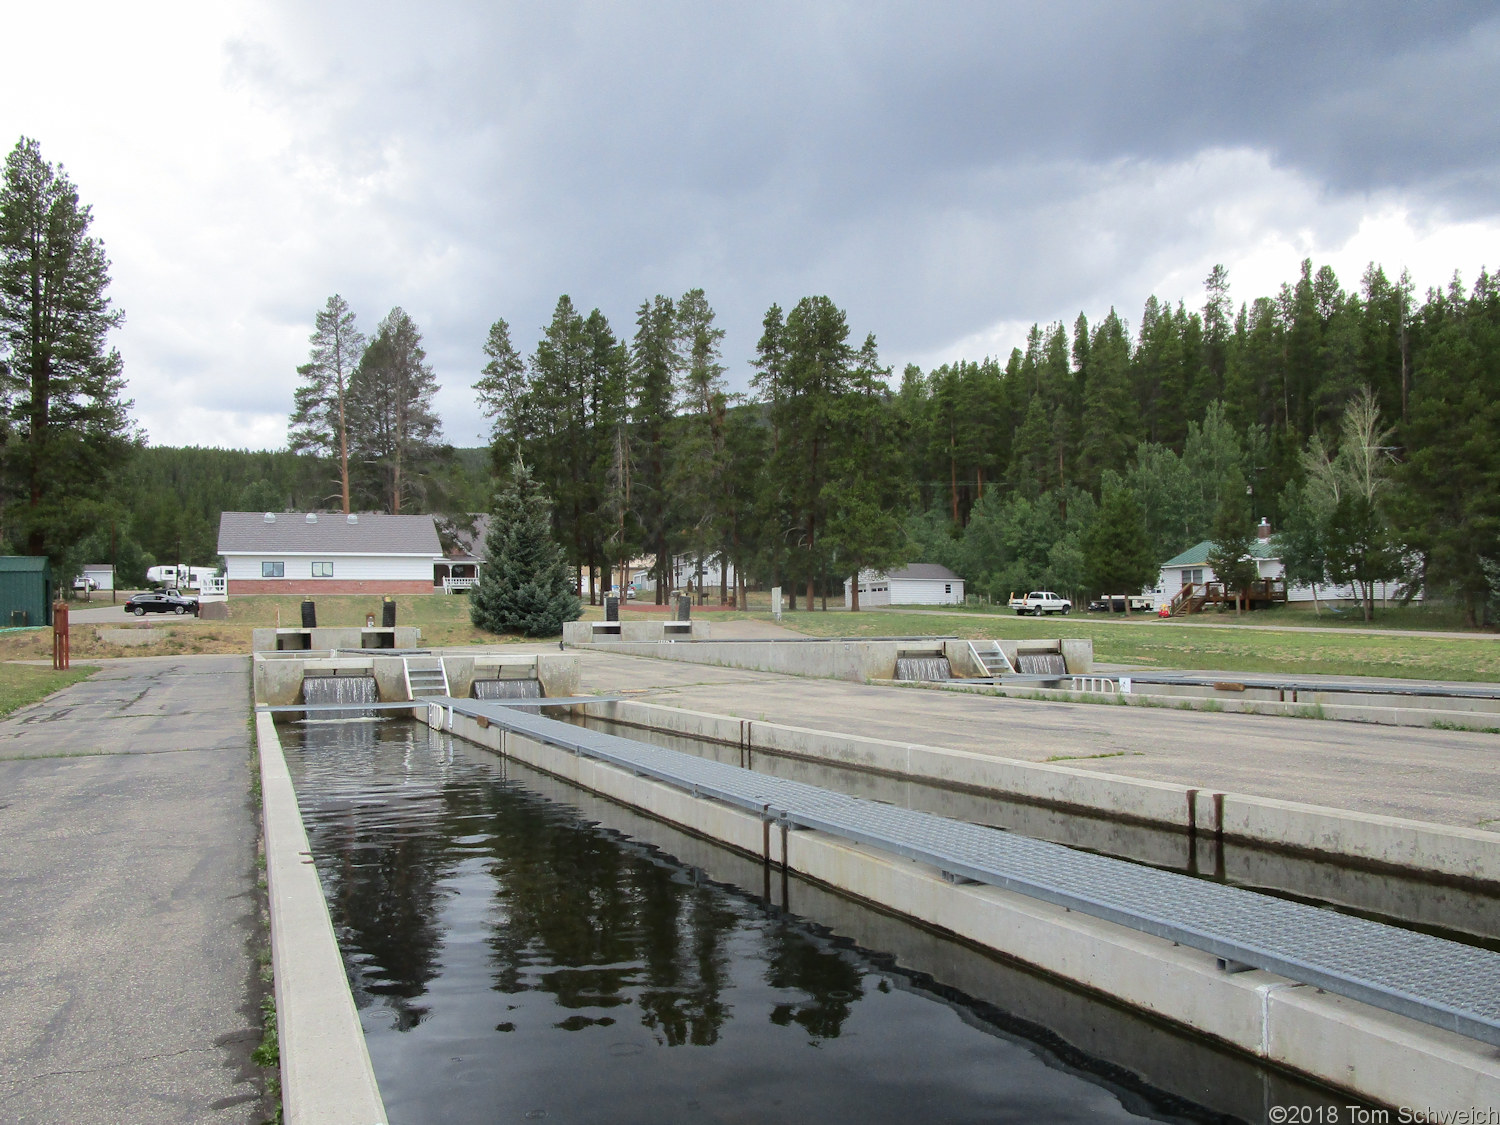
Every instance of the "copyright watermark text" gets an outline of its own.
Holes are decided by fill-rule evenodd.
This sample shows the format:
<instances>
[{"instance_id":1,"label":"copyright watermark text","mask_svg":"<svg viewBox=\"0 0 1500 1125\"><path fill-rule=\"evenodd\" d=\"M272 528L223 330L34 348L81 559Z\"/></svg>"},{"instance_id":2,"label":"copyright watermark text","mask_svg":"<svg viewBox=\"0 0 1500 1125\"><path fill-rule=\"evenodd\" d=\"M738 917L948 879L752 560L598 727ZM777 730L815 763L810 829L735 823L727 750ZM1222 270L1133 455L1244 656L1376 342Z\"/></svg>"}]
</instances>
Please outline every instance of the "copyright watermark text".
<instances>
[{"instance_id":1,"label":"copyright watermark text","mask_svg":"<svg viewBox=\"0 0 1500 1125\"><path fill-rule=\"evenodd\" d=\"M1336 1106L1287 1105L1270 1107L1268 1120L1274 1125L1500 1125L1500 1108L1478 1106L1449 1109L1402 1107L1394 1109L1372 1108L1355 1105Z\"/></svg>"}]
</instances>

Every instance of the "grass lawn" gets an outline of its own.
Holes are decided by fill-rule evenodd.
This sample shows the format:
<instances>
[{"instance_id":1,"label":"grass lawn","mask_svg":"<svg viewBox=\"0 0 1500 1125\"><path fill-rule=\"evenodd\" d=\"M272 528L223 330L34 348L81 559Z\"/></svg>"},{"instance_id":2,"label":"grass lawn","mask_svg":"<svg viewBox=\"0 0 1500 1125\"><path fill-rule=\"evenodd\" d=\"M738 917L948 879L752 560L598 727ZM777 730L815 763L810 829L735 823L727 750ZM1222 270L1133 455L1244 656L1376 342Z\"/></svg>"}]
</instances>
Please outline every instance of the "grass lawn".
<instances>
[{"instance_id":1,"label":"grass lawn","mask_svg":"<svg viewBox=\"0 0 1500 1125\"><path fill-rule=\"evenodd\" d=\"M1462 609L1447 603L1417 603L1382 607L1377 601L1372 621L1366 623L1358 607L1350 606L1335 609L1326 604L1317 609L1310 603L1293 603L1243 614L1237 621L1232 612L1210 612L1183 619L1183 623L1200 625L1211 624L1230 627L1242 624L1293 627L1453 632L1493 636L1496 630L1473 628L1466 623ZM956 614L1013 617L1013 612L1001 606L970 605L952 608ZM1123 615L1087 615L1084 620L1123 620Z\"/></svg>"},{"instance_id":2,"label":"grass lawn","mask_svg":"<svg viewBox=\"0 0 1500 1125\"><path fill-rule=\"evenodd\" d=\"M71 621L70 642L72 658L137 657L205 653L250 653L253 628L300 625L301 596L264 595L231 598L229 620L181 618L169 615L149 615L140 619L120 612L119 618L101 622ZM467 596L438 594L398 597L398 625L419 627L424 646L454 646L516 642L525 638L480 632L469 621ZM380 620L381 600L378 596L338 595L315 598L319 626L362 626L370 613ZM0 660L50 659L52 642L50 627L0 634ZM99 632L122 629L148 629L156 638L152 643L128 647L99 640Z\"/></svg>"},{"instance_id":3,"label":"grass lawn","mask_svg":"<svg viewBox=\"0 0 1500 1125\"><path fill-rule=\"evenodd\" d=\"M75 665L67 671L53 671L50 667L16 664L0 664L0 717L8 715L20 708L43 698L62 688L87 678L99 670L97 666Z\"/></svg>"},{"instance_id":4,"label":"grass lawn","mask_svg":"<svg viewBox=\"0 0 1500 1125\"><path fill-rule=\"evenodd\" d=\"M1386 635L1355 632L1317 632L1293 628L1274 631L1204 623L1201 617L1193 621L1153 619L1129 626L1077 616L1036 619L990 613L960 612L942 616L882 611L863 611L857 615L841 612L783 614L782 624L809 635L858 637L947 635L965 638L1017 638L1086 637L1093 641L1097 661L1162 668L1349 675L1486 682L1500 681L1500 640ZM1270 615L1255 614L1257 624L1271 624Z\"/></svg>"}]
</instances>

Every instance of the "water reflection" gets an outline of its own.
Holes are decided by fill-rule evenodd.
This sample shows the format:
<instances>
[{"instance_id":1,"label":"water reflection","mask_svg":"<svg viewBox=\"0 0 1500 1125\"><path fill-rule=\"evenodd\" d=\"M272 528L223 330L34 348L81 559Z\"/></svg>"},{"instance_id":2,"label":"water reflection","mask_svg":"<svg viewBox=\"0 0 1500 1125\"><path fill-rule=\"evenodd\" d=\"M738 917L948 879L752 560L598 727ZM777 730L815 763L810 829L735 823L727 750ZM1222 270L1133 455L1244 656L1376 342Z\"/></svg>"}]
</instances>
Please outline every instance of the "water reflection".
<instances>
[{"instance_id":1,"label":"water reflection","mask_svg":"<svg viewBox=\"0 0 1500 1125\"><path fill-rule=\"evenodd\" d=\"M1168 1103L1064 1067L1036 1042L1002 1033L959 995L919 986L916 978L750 895L732 891L647 845L587 821L574 805L556 801L562 786L527 774L527 785L509 777L505 761L408 722L288 727L283 740L391 1122L516 1120L533 1115L579 1121L861 1121L1123 1120L1166 1114Z\"/></svg>"}]
</instances>

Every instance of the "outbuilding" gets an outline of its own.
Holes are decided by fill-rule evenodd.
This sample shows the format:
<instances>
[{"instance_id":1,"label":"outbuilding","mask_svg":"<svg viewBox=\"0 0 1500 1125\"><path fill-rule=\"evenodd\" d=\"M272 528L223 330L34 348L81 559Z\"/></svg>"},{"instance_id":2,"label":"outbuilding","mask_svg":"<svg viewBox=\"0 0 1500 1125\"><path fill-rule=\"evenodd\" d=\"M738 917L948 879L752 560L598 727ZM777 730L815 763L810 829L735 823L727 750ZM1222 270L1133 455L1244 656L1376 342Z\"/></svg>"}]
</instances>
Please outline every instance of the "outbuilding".
<instances>
[{"instance_id":1,"label":"outbuilding","mask_svg":"<svg viewBox=\"0 0 1500 1125\"><path fill-rule=\"evenodd\" d=\"M0 556L0 627L46 626L51 624L53 593L49 560L43 556Z\"/></svg>"},{"instance_id":2,"label":"outbuilding","mask_svg":"<svg viewBox=\"0 0 1500 1125\"><path fill-rule=\"evenodd\" d=\"M861 571L859 578L859 599L861 608L890 605L963 605L965 597L963 579L944 565L931 563L914 563L900 569L887 572ZM845 608L851 608L853 590L851 580L845 578Z\"/></svg>"},{"instance_id":3,"label":"outbuilding","mask_svg":"<svg viewBox=\"0 0 1500 1125\"><path fill-rule=\"evenodd\" d=\"M436 568L446 565L432 515L390 515L382 513L266 512L225 512L221 514L217 551L226 561L227 594L429 594L442 585Z\"/></svg>"}]
</instances>

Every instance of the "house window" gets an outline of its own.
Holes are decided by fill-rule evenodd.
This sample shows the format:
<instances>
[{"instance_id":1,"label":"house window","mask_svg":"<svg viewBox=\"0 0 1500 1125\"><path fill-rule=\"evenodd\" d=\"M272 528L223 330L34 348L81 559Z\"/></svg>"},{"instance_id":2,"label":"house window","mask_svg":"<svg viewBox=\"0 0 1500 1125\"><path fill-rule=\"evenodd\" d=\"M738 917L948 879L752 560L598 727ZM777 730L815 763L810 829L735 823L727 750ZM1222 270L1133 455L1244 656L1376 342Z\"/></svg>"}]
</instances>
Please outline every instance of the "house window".
<instances>
[{"instance_id":1,"label":"house window","mask_svg":"<svg viewBox=\"0 0 1500 1125\"><path fill-rule=\"evenodd\" d=\"M285 563L280 561L274 562L262 561L262 578L279 578L284 577L284 571Z\"/></svg>"},{"instance_id":2,"label":"house window","mask_svg":"<svg viewBox=\"0 0 1500 1125\"><path fill-rule=\"evenodd\" d=\"M311 563L311 573L312 577L322 577L329 578L333 577L333 564L331 561L323 562L316 561Z\"/></svg>"},{"instance_id":3,"label":"house window","mask_svg":"<svg viewBox=\"0 0 1500 1125\"><path fill-rule=\"evenodd\" d=\"M1190 584L1202 584L1204 580L1204 569L1200 567L1196 568L1184 568L1182 572L1182 583L1184 586Z\"/></svg>"}]
</instances>

